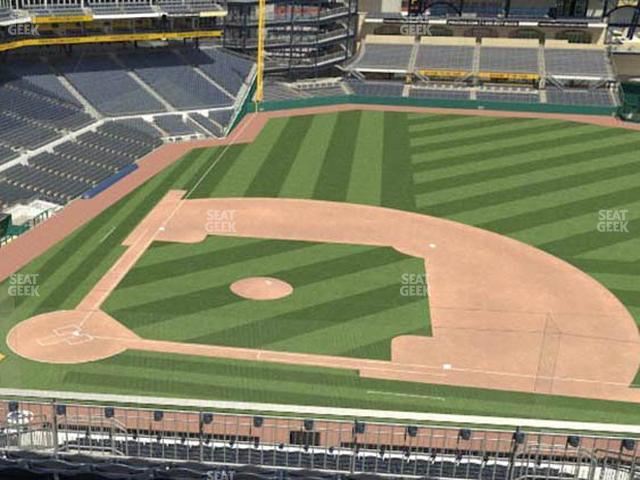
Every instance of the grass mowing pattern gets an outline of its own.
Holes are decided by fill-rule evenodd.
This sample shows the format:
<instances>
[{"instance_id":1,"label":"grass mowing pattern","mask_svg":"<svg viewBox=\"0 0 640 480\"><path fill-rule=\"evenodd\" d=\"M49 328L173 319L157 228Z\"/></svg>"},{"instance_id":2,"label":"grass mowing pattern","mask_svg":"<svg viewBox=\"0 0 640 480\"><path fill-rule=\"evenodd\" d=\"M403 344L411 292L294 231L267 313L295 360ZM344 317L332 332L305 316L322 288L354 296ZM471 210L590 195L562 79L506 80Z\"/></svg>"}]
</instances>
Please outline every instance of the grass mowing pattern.
<instances>
[{"instance_id":1,"label":"grass mowing pattern","mask_svg":"<svg viewBox=\"0 0 640 480\"><path fill-rule=\"evenodd\" d=\"M428 305L425 297L402 295L403 275L424 275L424 261L404 255L392 249L350 245L225 237L210 237L198 245L173 245L149 249L109 298L103 309L145 338L180 341L193 343L348 356L390 360L390 343L394 337L405 334L430 335ZM277 301L257 302L239 298L229 290L229 284L248 276L269 276L283 280L296 287L293 294Z\"/></svg>"},{"instance_id":2,"label":"grass mowing pattern","mask_svg":"<svg viewBox=\"0 0 640 480\"><path fill-rule=\"evenodd\" d=\"M640 133L555 121L371 112L361 113L357 132L378 131L378 136L334 136L336 122L345 122L346 112L313 117L286 178L277 174L278 195L302 198L347 198L356 191L361 202L435 214L502 233L556 254L594 276L620 298L638 320L640 316L640 259L637 236L640 194L637 151L640 146ZM0 367L0 382L5 387L40 388L263 401L493 415L510 415L639 424L640 414L636 404L597 401L400 382L380 382L357 378L354 372L128 352L111 359L86 365L66 366L43 365L23 360L8 352ZM121 241L168 188L192 188L221 150L197 151L168 169L21 271L40 274L40 297L21 298L0 325L3 336L18 321L48 310L73 307L122 251ZM263 164L278 157L273 140L293 129L299 119L272 120L253 144L231 147L194 192L195 197L245 195ZM333 151L354 151L348 183L379 180L379 188L368 188L365 195L355 183L345 187L345 177L335 178L323 166L328 159L324 153L334 141ZM596 230L599 209L629 209L629 233L601 233ZM175 258L176 271L213 268L206 254L177 254L175 245L161 244L153 248ZM320 176L339 187L325 191L316 190ZM151 273L155 265L141 261L136 270ZM273 247L265 255L280 253ZM179 263L186 255L192 262ZM117 229L103 240L114 225ZM402 397L407 393L424 397Z\"/></svg>"}]
</instances>

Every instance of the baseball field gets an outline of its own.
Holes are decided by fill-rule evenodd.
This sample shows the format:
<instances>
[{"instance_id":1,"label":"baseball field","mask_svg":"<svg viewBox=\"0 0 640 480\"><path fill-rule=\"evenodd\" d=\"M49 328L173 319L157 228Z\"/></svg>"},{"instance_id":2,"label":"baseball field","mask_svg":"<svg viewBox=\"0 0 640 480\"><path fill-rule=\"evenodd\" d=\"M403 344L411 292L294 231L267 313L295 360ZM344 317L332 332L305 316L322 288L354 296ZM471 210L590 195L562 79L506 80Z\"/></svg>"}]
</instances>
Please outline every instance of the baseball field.
<instances>
[{"instance_id":1,"label":"baseball field","mask_svg":"<svg viewBox=\"0 0 640 480\"><path fill-rule=\"evenodd\" d=\"M5 387L470 414L629 423L640 423L640 334L640 239L640 183L640 132L560 120L373 111L345 111L271 118L251 143L193 150L3 282L1 336L9 341L1 350L0 384ZM75 318L88 326L77 342L63 330ZM35 285L12 293L16 284ZM43 328L41 338L26 334ZM88 329L100 323L100 333Z\"/></svg>"}]
</instances>

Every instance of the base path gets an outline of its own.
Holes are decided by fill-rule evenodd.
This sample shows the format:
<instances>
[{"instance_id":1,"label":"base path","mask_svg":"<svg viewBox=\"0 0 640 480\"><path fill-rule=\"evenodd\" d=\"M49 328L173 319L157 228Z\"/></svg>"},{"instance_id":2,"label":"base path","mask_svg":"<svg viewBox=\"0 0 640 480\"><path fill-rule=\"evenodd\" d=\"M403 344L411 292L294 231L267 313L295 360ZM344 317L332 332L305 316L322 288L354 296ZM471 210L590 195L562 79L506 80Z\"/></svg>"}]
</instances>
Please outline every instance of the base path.
<instances>
[{"instance_id":1,"label":"base path","mask_svg":"<svg viewBox=\"0 0 640 480\"><path fill-rule=\"evenodd\" d=\"M640 390L629 388L640 363L640 335L633 319L618 299L591 277L556 257L501 235L443 219L378 207L310 200L256 198L180 199L183 192L171 191L125 241L128 250L74 311L40 315L15 326L7 339L12 351L31 359L50 362L91 361L98 355L116 354L125 349L352 369L367 377L640 402ZM235 211L235 236L385 246L426 261L433 337L407 335L394 338L390 361L384 361L182 343L141 339L99 309L99 305L152 241L199 243L212 233L207 221L211 210ZM82 320L87 311L101 321Z\"/></svg>"}]
</instances>

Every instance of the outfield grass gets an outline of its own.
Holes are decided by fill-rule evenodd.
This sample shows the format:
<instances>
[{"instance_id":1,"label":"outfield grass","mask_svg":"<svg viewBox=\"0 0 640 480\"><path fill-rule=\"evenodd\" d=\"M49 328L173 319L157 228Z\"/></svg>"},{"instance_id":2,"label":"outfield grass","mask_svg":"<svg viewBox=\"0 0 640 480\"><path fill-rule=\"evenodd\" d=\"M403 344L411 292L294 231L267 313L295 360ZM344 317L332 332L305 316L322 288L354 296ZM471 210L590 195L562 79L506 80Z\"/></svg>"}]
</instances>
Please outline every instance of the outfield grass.
<instances>
[{"instance_id":1,"label":"outfield grass","mask_svg":"<svg viewBox=\"0 0 640 480\"><path fill-rule=\"evenodd\" d=\"M390 360L391 340L398 335L430 335L428 300L424 296L403 294L403 285L407 277L424 279L424 260L398 253L395 249L352 245L229 237L210 237L198 245L156 243L154 248L149 249L111 295L104 307L106 311L144 338L194 343ZM292 295L275 301L259 302L242 299L229 291L230 284L248 276L265 276L278 278L295 287Z\"/></svg>"},{"instance_id":2,"label":"outfield grass","mask_svg":"<svg viewBox=\"0 0 640 480\"><path fill-rule=\"evenodd\" d=\"M195 150L22 270L39 274L39 297L18 298L15 307L2 318L0 333L3 337L14 323L38 313L74 307L124 250L120 243L169 188L196 189L193 196L275 196L355 201L436 215L483 227L527 242L575 264L604 284L640 319L640 251L638 241L640 194L640 133L558 121L370 112L347 112L335 114L272 120L253 144L231 147L203 182L197 182L221 150ZM640 423L640 412L636 404L596 401L421 384L360 379L354 372L132 352L91 364L70 366L43 365L16 357L5 349L6 358L0 365L0 384L5 387L40 388L324 405L615 422ZM601 233L596 230L600 209L629 209L629 233ZM202 244L185 249L187 257ZM157 250L178 248L169 244Z\"/></svg>"}]
</instances>

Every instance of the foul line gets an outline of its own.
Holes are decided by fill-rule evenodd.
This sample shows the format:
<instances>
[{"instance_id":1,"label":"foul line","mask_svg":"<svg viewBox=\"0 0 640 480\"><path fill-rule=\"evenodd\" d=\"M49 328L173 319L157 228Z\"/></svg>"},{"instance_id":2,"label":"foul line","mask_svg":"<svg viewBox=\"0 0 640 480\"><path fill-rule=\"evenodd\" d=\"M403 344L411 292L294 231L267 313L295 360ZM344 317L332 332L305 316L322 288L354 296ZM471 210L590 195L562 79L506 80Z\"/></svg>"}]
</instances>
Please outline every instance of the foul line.
<instances>
[{"instance_id":1,"label":"foul line","mask_svg":"<svg viewBox=\"0 0 640 480\"><path fill-rule=\"evenodd\" d=\"M446 398L437 396L422 395L416 394L408 394L404 393L390 392L374 390L367 390L366 392L367 394L384 395L396 396L403 397L418 398L435 400L440 401L446 401Z\"/></svg>"}]
</instances>

